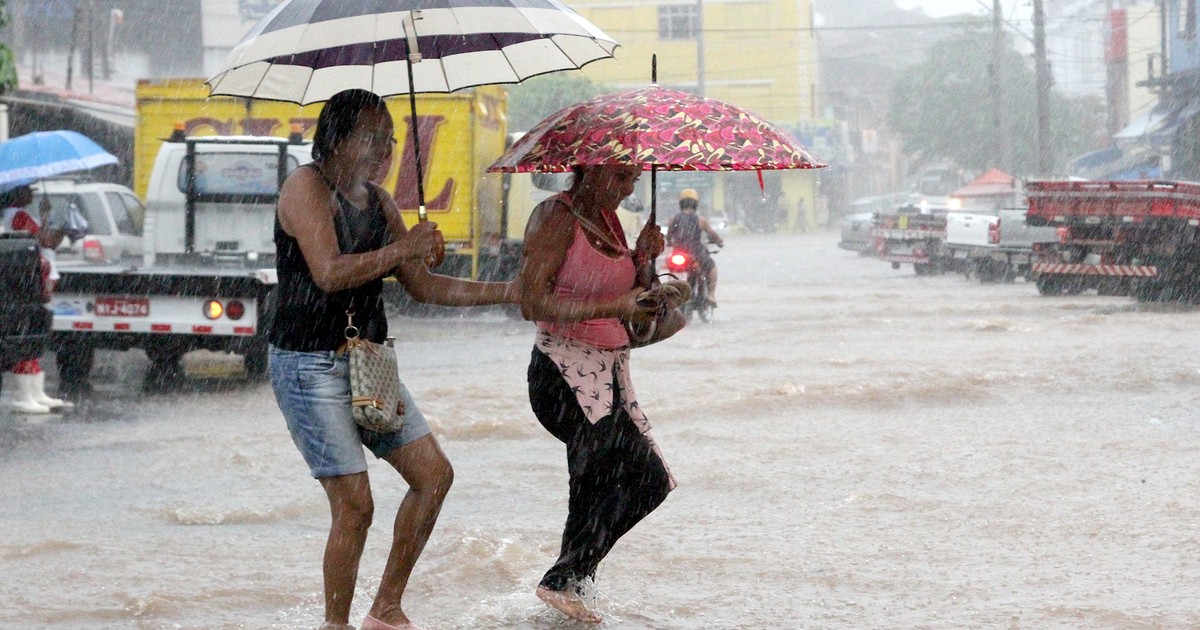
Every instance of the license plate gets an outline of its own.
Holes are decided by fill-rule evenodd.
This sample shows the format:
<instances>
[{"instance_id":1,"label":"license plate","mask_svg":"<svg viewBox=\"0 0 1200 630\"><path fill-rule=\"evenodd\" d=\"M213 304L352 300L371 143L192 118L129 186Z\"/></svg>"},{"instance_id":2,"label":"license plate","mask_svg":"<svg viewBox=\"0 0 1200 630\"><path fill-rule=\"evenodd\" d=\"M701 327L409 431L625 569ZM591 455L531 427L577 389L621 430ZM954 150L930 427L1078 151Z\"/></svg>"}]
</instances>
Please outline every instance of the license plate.
<instances>
[{"instance_id":1,"label":"license plate","mask_svg":"<svg viewBox=\"0 0 1200 630\"><path fill-rule=\"evenodd\" d=\"M150 300L146 298L99 297L94 302L94 312L96 316L107 317L148 317L150 313Z\"/></svg>"}]
</instances>

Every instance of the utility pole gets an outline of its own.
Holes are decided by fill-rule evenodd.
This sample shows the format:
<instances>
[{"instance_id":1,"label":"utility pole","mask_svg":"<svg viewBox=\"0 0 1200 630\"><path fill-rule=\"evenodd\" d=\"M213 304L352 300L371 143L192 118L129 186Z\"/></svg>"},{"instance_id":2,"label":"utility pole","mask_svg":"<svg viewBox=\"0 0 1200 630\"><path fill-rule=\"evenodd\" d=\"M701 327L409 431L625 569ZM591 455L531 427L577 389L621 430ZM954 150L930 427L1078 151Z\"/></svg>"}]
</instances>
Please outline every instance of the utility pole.
<instances>
[{"instance_id":1,"label":"utility pole","mask_svg":"<svg viewBox=\"0 0 1200 630\"><path fill-rule=\"evenodd\" d=\"M995 165L1005 171L1011 170L1011 151L1004 107L1003 86L1001 75L1004 47L1003 22L1001 0L993 0L992 19L992 52L989 67L989 88L991 94L996 155Z\"/></svg>"},{"instance_id":2,"label":"utility pole","mask_svg":"<svg viewBox=\"0 0 1200 630\"><path fill-rule=\"evenodd\" d=\"M1036 87L1037 149L1038 174L1043 176L1052 173L1052 157L1050 143L1049 116L1049 106L1051 79L1046 55L1045 34L1045 20L1043 0L1033 0L1033 9Z\"/></svg>"},{"instance_id":3,"label":"utility pole","mask_svg":"<svg viewBox=\"0 0 1200 630\"><path fill-rule=\"evenodd\" d=\"M1112 136L1119 132L1127 123L1129 116L1129 109L1127 60L1127 17L1124 9L1117 9L1114 0L1107 0L1105 18L1107 25L1105 47L1107 125L1108 134Z\"/></svg>"},{"instance_id":4,"label":"utility pole","mask_svg":"<svg viewBox=\"0 0 1200 630\"><path fill-rule=\"evenodd\" d=\"M706 72L705 55L704 23L703 18L704 5L703 0L696 0L696 19L695 23L696 27L697 53L697 91L699 96L706 96L706 83L705 76Z\"/></svg>"}]
</instances>

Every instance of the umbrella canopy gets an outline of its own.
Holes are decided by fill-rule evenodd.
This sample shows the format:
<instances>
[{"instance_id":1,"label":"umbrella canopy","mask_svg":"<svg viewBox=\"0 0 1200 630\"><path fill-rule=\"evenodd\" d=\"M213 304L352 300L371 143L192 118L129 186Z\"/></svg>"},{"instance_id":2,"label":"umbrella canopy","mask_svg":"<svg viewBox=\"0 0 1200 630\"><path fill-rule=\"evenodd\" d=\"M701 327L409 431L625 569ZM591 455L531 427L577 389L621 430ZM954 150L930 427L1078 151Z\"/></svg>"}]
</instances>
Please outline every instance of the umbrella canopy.
<instances>
[{"instance_id":1,"label":"umbrella canopy","mask_svg":"<svg viewBox=\"0 0 1200 630\"><path fill-rule=\"evenodd\" d=\"M16 137L0 143L0 191L44 178L118 163L118 159L86 136L69 129L43 132L35 132Z\"/></svg>"},{"instance_id":2,"label":"umbrella canopy","mask_svg":"<svg viewBox=\"0 0 1200 630\"><path fill-rule=\"evenodd\" d=\"M542 121L515 143L488 170L501 172L568 171L576 165L640 165L645 170L703 170L710 171L807 169L825 166L782 129L741 108L717 100L654 86L601 96L563 109Z\"/></svg>"},{"instance_id":3,"label":"umbrella canopy","mask_svg":"<svg viewBox=\"0 0 1200 630\"><path fill-rule=\"evenodd\" d=\"M363 88L382 96L426 92L448 92L474 85L516 83L535 75L581 67L590 62L611 57L617 43L558 0L287 0L261 20L231 52L221 71L209 80L213 94L295 102L303 105L323 101L344 89ZM410 52L419 54L410 70L406 67Z\"/></svg>"}]
</instances>

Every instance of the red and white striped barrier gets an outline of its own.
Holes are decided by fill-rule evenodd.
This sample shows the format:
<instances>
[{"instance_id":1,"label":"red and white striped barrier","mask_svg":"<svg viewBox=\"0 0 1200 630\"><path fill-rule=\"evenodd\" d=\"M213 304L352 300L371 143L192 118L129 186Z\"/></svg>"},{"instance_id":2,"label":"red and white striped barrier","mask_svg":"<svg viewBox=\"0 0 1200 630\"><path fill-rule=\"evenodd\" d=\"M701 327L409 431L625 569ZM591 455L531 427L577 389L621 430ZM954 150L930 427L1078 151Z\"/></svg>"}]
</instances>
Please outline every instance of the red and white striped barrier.
<instances>
[{"instance_id":1,"label":"red and white striped barrier","mask_svg":"<svg viewBox=\"0 0 1200 630\"><path fill-rule=\"evenodd\" d=\"M1050 263L1035 263L1032 268L1033 273L1049 274L1099 275L1104 276L1139 277L1157 277L1157 267L1147 265L1102 265L1080 264Z\"/></svg>"}]
</instances>

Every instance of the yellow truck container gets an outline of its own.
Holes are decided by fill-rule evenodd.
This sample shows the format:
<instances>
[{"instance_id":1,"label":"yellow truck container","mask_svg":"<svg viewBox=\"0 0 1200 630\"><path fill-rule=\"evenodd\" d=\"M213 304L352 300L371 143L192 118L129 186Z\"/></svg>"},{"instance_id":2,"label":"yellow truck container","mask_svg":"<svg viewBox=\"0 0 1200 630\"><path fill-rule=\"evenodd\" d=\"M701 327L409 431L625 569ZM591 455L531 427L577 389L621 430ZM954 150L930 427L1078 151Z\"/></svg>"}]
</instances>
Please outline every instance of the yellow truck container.
<instances>
[{"instance_id":1,"label":"yellow truck container","mask_svg":"<svg viewBox=\"0 0 1200 630\"><path fill-rule=\"evenodd\" d=\"M484 171L505 149L507 125L507 93L501 87L482 87L446 94L421 94L416 98L428 217L437 223L447 242L447 260L437 272L471 278L504 276L516 266L510 258L520 252L519 244L508 243L506 232L516 228L504 219L502 176ZM322 104L303 106L289 103L209 96L202 79L139 80L136 90L137 110L134 175L135 191L144 199L154 161L163 141L179 128L188 136L237 135L286 137L295 131L311 139ZM417 203L415 159L408 96L387 98L398 142L395 158L382 184L395 197L409 226L416 222Z\"/></svg>"}]
</instances>

